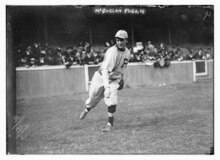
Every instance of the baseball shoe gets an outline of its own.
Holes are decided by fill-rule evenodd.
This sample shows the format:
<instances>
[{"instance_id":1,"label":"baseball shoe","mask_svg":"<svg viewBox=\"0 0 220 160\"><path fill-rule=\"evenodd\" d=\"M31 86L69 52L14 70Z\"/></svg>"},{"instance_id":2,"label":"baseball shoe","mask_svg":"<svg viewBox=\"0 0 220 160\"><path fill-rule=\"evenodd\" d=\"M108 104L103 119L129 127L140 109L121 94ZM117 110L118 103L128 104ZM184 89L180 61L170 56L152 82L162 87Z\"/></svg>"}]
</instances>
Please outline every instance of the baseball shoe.
<instances>
[{"instance_id":1,"label":"baseball shoe","mask_svg":"<svg viewBox=\"0 0 220 160\"><path fill-rule=\"evenodd\" d=\"M101 129L101 132L110 132L113 128L110 123L108 123L105 128Z\"/></svg>"},{"instance_id":2,"label":"baseball shoe","mask_svg":"<svg viewBox=\"0 0 220 160\"><path fill-rule=\"evenodd\" d=\"M88 113L88 111L87 110L83 110L83 111L80 116L80 120L83 120L86 116Z\"/></svg>"}]
</instances>

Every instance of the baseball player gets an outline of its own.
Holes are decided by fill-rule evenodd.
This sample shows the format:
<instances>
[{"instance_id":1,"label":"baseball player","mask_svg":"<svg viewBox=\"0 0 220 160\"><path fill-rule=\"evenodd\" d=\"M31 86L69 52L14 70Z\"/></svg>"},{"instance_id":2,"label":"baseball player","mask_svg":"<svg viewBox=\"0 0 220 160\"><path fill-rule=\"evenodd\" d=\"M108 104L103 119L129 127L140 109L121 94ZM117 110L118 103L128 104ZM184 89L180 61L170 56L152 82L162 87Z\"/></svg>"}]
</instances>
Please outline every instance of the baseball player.
<instances>
[{"instance_id":1,"label":"baseball player","mask_svg":"<svg viewBox=\"0 0 220 160\"><path fill-rule=\"evenodd\" d=\"M126 68L130 58L130 52L126 47L126 45L128 41L128 36L127 32L123 30L119 30L115 35L116 41L116 45L115 45L111 47L106 51L104 59L98 71L95 72L92 79L91 84L89 91L89 98L85 101L86 107L81 114L80 117L81 120L85 118L89 111L97 105L103 97L108 109L108 121L107 126L100 131L104 132L108 132L112 130L114 118L114 114L116 111L116 107L118 102L117 99L117 92L123 88L124 83L123 74L124 68Z\"/></svg>"}]
</instances>

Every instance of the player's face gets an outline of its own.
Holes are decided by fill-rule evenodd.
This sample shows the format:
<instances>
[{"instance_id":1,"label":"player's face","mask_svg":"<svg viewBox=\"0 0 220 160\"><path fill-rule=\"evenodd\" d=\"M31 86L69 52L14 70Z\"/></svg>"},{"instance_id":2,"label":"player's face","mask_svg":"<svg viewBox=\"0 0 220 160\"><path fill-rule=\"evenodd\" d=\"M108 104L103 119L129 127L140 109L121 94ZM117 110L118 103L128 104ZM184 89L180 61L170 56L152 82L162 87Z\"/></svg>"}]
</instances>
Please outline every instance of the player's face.
<instances>
[{"instance_id":1,"label":"player's face","mask_svg":"<svg viewBox=\"0 0 220 160\"><path fill-rule=\"evenodd\" d=\"M127 39L117 38L116 39L116 44L118 47L119 48L125 48L127 43Z\"/></svg>"}]
</instances>

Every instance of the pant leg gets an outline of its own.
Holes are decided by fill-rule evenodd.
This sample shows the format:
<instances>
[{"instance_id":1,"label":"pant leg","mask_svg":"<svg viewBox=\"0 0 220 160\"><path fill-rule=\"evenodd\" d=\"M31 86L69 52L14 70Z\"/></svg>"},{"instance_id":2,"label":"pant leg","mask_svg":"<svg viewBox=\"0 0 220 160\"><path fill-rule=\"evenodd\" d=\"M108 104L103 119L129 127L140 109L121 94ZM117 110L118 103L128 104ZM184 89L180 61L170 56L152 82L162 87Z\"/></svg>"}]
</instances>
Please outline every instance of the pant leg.
<instances>
[{"instance_id":1,"label":"pant leg","mask_svg":"<svg viewBox=\"0 0 220 160\"><path fill-rule=\"evenodd\" d=\"M104 88L103 81L101 75L97 72L95 72L94 76L93 76L89 90L89 97L86 101L85 103L88 108L92 108L96 106L101 100L104 96Z\"/></svg>"},{"instance_id":2,"label":"pant leg","mask_svg":"<svg viewBox=\"0 0 220 160\"><path fill-rule=\"evenodd\" d=\"M118 104L117 97L118 89L119 85L116 79L114 82L113 80L110 84L110 97L108 98L104 98L105 102L105 103L107 106L116 105Z\"/></svg>"}]
</instances>

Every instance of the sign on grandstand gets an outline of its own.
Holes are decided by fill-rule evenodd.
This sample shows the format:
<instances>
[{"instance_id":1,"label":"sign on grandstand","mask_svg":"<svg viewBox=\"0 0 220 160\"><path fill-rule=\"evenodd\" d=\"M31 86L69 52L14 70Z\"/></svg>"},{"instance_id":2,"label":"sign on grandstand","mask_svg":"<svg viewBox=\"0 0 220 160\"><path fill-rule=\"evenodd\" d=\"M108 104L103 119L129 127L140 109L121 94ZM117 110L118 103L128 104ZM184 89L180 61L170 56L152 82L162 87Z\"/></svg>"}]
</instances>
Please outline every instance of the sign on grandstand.
<instances>
[{"instance_id":1,"label":"sign on grandstand","mask_svg":"<svg viewBox=\"0 0 220 160\"><path fill-rule=\"evenodd\" d=\"M124 7L126 8L122 7L95 7L93 10L95 14L129 14L140 15L144 15L145 13L145 9L143 8L136 8Z\"/></svg>"}]
</instances>

